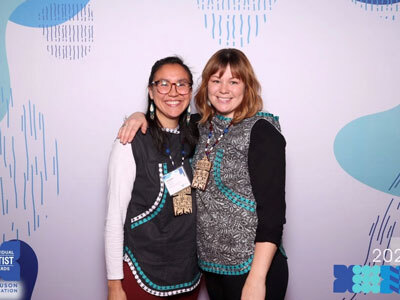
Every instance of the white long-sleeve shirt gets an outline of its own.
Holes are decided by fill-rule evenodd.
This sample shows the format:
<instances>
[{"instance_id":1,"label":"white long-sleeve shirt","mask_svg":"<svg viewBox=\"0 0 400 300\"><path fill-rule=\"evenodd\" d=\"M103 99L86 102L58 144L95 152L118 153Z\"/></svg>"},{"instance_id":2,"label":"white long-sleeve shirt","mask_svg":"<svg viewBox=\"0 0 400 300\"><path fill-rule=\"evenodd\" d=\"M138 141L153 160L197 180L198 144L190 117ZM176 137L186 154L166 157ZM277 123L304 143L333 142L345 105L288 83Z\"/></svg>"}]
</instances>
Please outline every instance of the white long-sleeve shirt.
<instances>
[{"instance_id":1,"label":"white long-sleeve shirt","mask_svg":"<svg viewBox=\"0 0 400 300\"><path fill-rule=\"evenodd\" d=\"M131 195L136 174L136 166L131 144L122 145L118 139L113 143L109 160L108 173L107 214L105 228L105 252L107 275L107 280L114 280L123 279L123 254L124 232L124 225L128 206L131 199Z\"/></svg>"}]
</instances>

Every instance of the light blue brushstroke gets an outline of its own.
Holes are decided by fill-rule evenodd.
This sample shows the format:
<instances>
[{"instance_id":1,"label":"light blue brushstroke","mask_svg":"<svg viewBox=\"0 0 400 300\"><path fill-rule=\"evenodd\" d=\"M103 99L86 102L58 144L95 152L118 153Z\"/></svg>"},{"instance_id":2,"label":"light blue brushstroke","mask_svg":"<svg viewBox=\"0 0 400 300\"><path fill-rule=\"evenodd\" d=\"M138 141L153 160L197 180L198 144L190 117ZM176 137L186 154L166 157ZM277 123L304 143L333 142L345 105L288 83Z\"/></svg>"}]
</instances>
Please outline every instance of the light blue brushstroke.
<instances>
[{"instance_id":1,"label":"light blue brushstroke","mask_svg":"<svg viewBox=\"0 0 400 300\"><path fill-rule=\"evenodd\" d=\"M41 189L41 204L42 206L44 202L43 201L44 197L43 199L43 178L42 171L40 171L40 175Z\"/></svg>"},{"instance_id":2,"label":"light blue brushstroke","mask_svg":"<svg viewBox=\"0 0 400 300\"><path fill-rule=\"evenodd\" d=\"M255 34L257 38L258 35L259 26L258 21L258 15L256 15L256 33Z\"/></svg>"},{"instance_id":3,"label":"light blue brushstroke","mask_svg":"<svg viewBox=\"0 0 400 300\"><path fill-rule=\"evenodd\" d=\"M26 112L25 105L23 105L23 109L24 115L23 113L24 119L24 136L25 142L26 160L26 167L27 181L29 181L29 154L28 145L27 136L26 123L27 125L26 116Z\"/></svg>"},{"instance_id":4,"label":"light blue brushstroke","mask_svg":"<svg viewBox=\"0 0 400 300\"><path fill-rule=\"evenodd\" d=\"M392 109L383 112L365 116L351 122L341 129L337 135L334 142L334 153L339 164L350 175L361 182L373 188L392 195L400 196L400 188L392 186L400 172L400 104Z\"/></svg>"},{"instance_id":5,"label":"light blue brushstroke","mask_svg":"<svg viewBox=\"0 0 400 300\"><path fill-rule=\"evenodd\" d=\"M37 156L35 156L35 174L38 175L38 167L37 164L38 166L37 160Z\"/></svg>"},{"instance_id":6,"label":"light blue brushstroke","mask_svg":"<svg viewBox=\"0 0 400 300\"><path fill-rule=\"evenodd\" d=\"M250 18L250 14L248 17L248 29L247 42L249 45L250 41L251 26Z\"/></svg>"},{"instance_id":7,"label":"light blue brushstroke","mask_svg":"<svg viewBox=\"0 0 400 300\"><path fill-rule=\"evenodd\" d=\"M34 227L34 231L36 231L36 209L34 193L34 180L33 169L33 165L31 165L31 196L32 200L33 214Z\"/></svg>"},{"instance_id":8,"label":"light blue brushstroke","mask_svg":"<svg viewBox=\"0 0 400 300\"><path fill-rule=\"evenodd\" d=\"M55 144L56 156L56 166L57 182L57 195L59 195L59 164L58 151L58 147L57 140L55 140Z\"/></svg>"},{"instance_id":9,"label":"light blue brushstroke","mask_svg":"<svg viewBox=\"0 0 400 300\"><path fill-rule=\"evenodd\" d=\"M12 144L13 162L13 175L14 173L13 179L14 189L15 199L15 203L17 209L18 207L18 195L17 191L16 176L16 164L15 151L14 140L14 136L12 136Z\"/></svg>"},{"instance_id":10,"label":"light blue brushstroke","mask_svg":"<svg viewBox=\"0 0 400 300\"><path fill-rule=\"evenodd\" d=\"M221 44L222 26L221 28L222 17L223 16L219 15L219 21L218 25L219 29L219 44Z\"/></svg>"},{"instance_id":11,"label":"light blue brushstroke","mask_svg":"<svg viewBox=\"0 0 400 300\"><path fill-rule=\"evenodd\" d=\"M235 15L233 15L232 26L232 37L234 41L235 39Z\"/></svg>"},{"instance_id":12,"label":"light blue brushstroke","mask_svg":"<svg viewBox=\"0 0 400 300\"><path fill-rule=\"evenodd\" d=\"M29 99L29 113L30 129L30 133L31 137L33 135L32 124L32 114L31 103Z\"/></svg>"},{"instance_id":13,"label":"light blue brushstroke","mask_svg":"<svg viewBox=\"0 0 400 300\"><path fill-rule=\"evenodd\" d=\"M0 189L1 193L2 207L2 214L5 215L4 201L4 197L3 186L2 177L0 177Z\"/></svg>"},{"instance_id":14,"label":"light blue brushstroke","mask_svg":"<svg viewBox=\"0 0 400 300\"><path fill-rule=\"evenodd\" d=\"M46 151L45 134L45 130L44 117L43 114L41 118L42 124L42 128L43 150L43 160L44 167L45 181L47 181L47 170L46 155Z\"/></svg>"},{"instance_id":15,"label":"light blue brushstroke","mask_svg":"<svg viewBox=\"0 0 400 300\"><path fill-rule=\"evenodd\" d=\"M35 104L33 104L33 116L34 132L35 140L37 140L36 125L36 113Z\"/></svg>"},{"instance_id":16,"label":"light blue brushstroke","mask_svg":"<svg viewBox=\"0 0 400 300\"><path fill-rule=\"evenodd\" d=\"M5 167L7 167L6 156L6 142L5 138L7 137L3 136L3 155L4 163Z\"/></svg>"},{"instance_id":17,"label":"light blue brushstroke","mask_svg":"<svg viewBox=\"0 0 400 300\"><path fill-rule=\"evenodd\" d=\"M212 17L213 22L212 25L212 37L214 40L215 36L215 16L213 12Z\"/></svg>"},{"instance_id":18,"label":"light blue brushstroke","mask_svg":"<svg viewBox=\"0 0 400 300\"><path fill-rule=\"evenodd\" d=\"M230 34L229 25L229 14L227 17L226 30L227 28L227 45L229 45Z\"/></svg>"},{"instance_id":19,"label":"light blue brushstroke","mask_svg":"<svg viewBox=\"0 0 400 300\"><path fill-rule=\"evenodd\" d=\"M27 182L26 178L26 174L24 171L24 195L23 193L24 197L23 195L24 210L26 210L26 182Z\"/></svg>"}]
</instances>

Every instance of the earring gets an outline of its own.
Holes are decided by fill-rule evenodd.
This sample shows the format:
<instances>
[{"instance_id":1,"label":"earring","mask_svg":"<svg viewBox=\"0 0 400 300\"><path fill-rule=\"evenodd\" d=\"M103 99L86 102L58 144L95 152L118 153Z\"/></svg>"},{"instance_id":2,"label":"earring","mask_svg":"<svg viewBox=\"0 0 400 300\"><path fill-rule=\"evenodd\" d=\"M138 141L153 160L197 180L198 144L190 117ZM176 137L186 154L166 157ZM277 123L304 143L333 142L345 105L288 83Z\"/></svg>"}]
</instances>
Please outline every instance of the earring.
<instances>
[{"instance_id":1,"label":"earring","mask_svg":"<svg viewBox=\"0 0 400 300\"><path fill-rule=\"evenodd\" d=\"M149 107L150 113L150 119L153 120L154 120L154 106L153 101L151 101L150 108Z\"/></svg>"},{"instance_id":2,"label":"earring","mask_svg":"<svg viewBox=\"0 0 400 300\"><path fill-rule=\"evenodd\" d=\"M210 106L211 108L211 103L208 99L207 102L206 102L208 106Z\"/></svg>"},{"instance_id":3,"label":"earring","mask_svg":"<svg viewBox=\"0 0 400 300\"><path fill-rule=\"evenodd\" d=\"M189 125L190 121L191 113L190 103L187 109L186 120L187 125Z\"/></svg>"}]
</instances>

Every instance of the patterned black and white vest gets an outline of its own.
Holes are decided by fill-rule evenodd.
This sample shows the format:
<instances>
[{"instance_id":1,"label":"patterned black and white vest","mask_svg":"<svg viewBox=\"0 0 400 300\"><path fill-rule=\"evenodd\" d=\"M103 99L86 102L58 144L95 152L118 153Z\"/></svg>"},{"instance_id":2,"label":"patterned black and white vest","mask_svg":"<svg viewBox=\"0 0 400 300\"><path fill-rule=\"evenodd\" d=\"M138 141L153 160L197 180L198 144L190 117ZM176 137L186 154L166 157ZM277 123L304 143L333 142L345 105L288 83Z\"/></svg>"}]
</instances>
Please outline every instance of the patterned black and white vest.
<instances>
[{"instance_id":1,"label":"patterned black and white vest","mask_svg":"<svg viewBox=\"0 0 400 300\"><path fill-rule=\"evenodd\" d=\"M200 268L204 271L227 275L239 275L249 272L254 254L254 244L256 233L257 223L256 204L251 185L248 168L248 154L252 127L260 119L266 119L280 131L279 118L267 113L260 112L256 116L245 119L240 123L230 127L229 131L214 148L210 154L210 160L213 164L211 169L208 183L205 191L196 190L197 212L197 247ZM209 131L209 123L199 126L200 138L194 158L193 165L205 156L205 148ZM210 143L212 145L232 120L218 115L212 118L213 132Z\"/></svg>"}]
</instances>

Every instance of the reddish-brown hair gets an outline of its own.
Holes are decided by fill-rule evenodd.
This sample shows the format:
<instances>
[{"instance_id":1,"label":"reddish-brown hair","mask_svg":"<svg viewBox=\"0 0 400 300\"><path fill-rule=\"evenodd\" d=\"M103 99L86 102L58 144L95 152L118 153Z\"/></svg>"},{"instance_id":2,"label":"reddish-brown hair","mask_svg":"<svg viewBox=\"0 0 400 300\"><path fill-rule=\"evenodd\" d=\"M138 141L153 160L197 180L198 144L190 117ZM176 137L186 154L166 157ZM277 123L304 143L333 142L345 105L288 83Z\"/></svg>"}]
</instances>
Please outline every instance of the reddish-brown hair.
<instances>
[{"instance_id":1,"label":"reddish-brown hair","mask_svg":"<svg viewBox=\"0 0 400 300\"><path fill-rule=\"evenodd\" d=\"M260 95L261 91L261 87L257 79L253 69L249 61L243 52L237 49L229 48L218 50L209 60L202 73L202 81L195 96L195 103L198 111L202 116L200 123L204 124L206 122L211 120L216 113L215 109L208 104L208 83L211 76L218 72L220 77L223 75L228 65L229 65L233 76L244 82L245 90L243 100L234 112L233 123L237 123L246 118L254 116L257 112L261 110L263 103Z\"/></svg>"}]
</instances>

